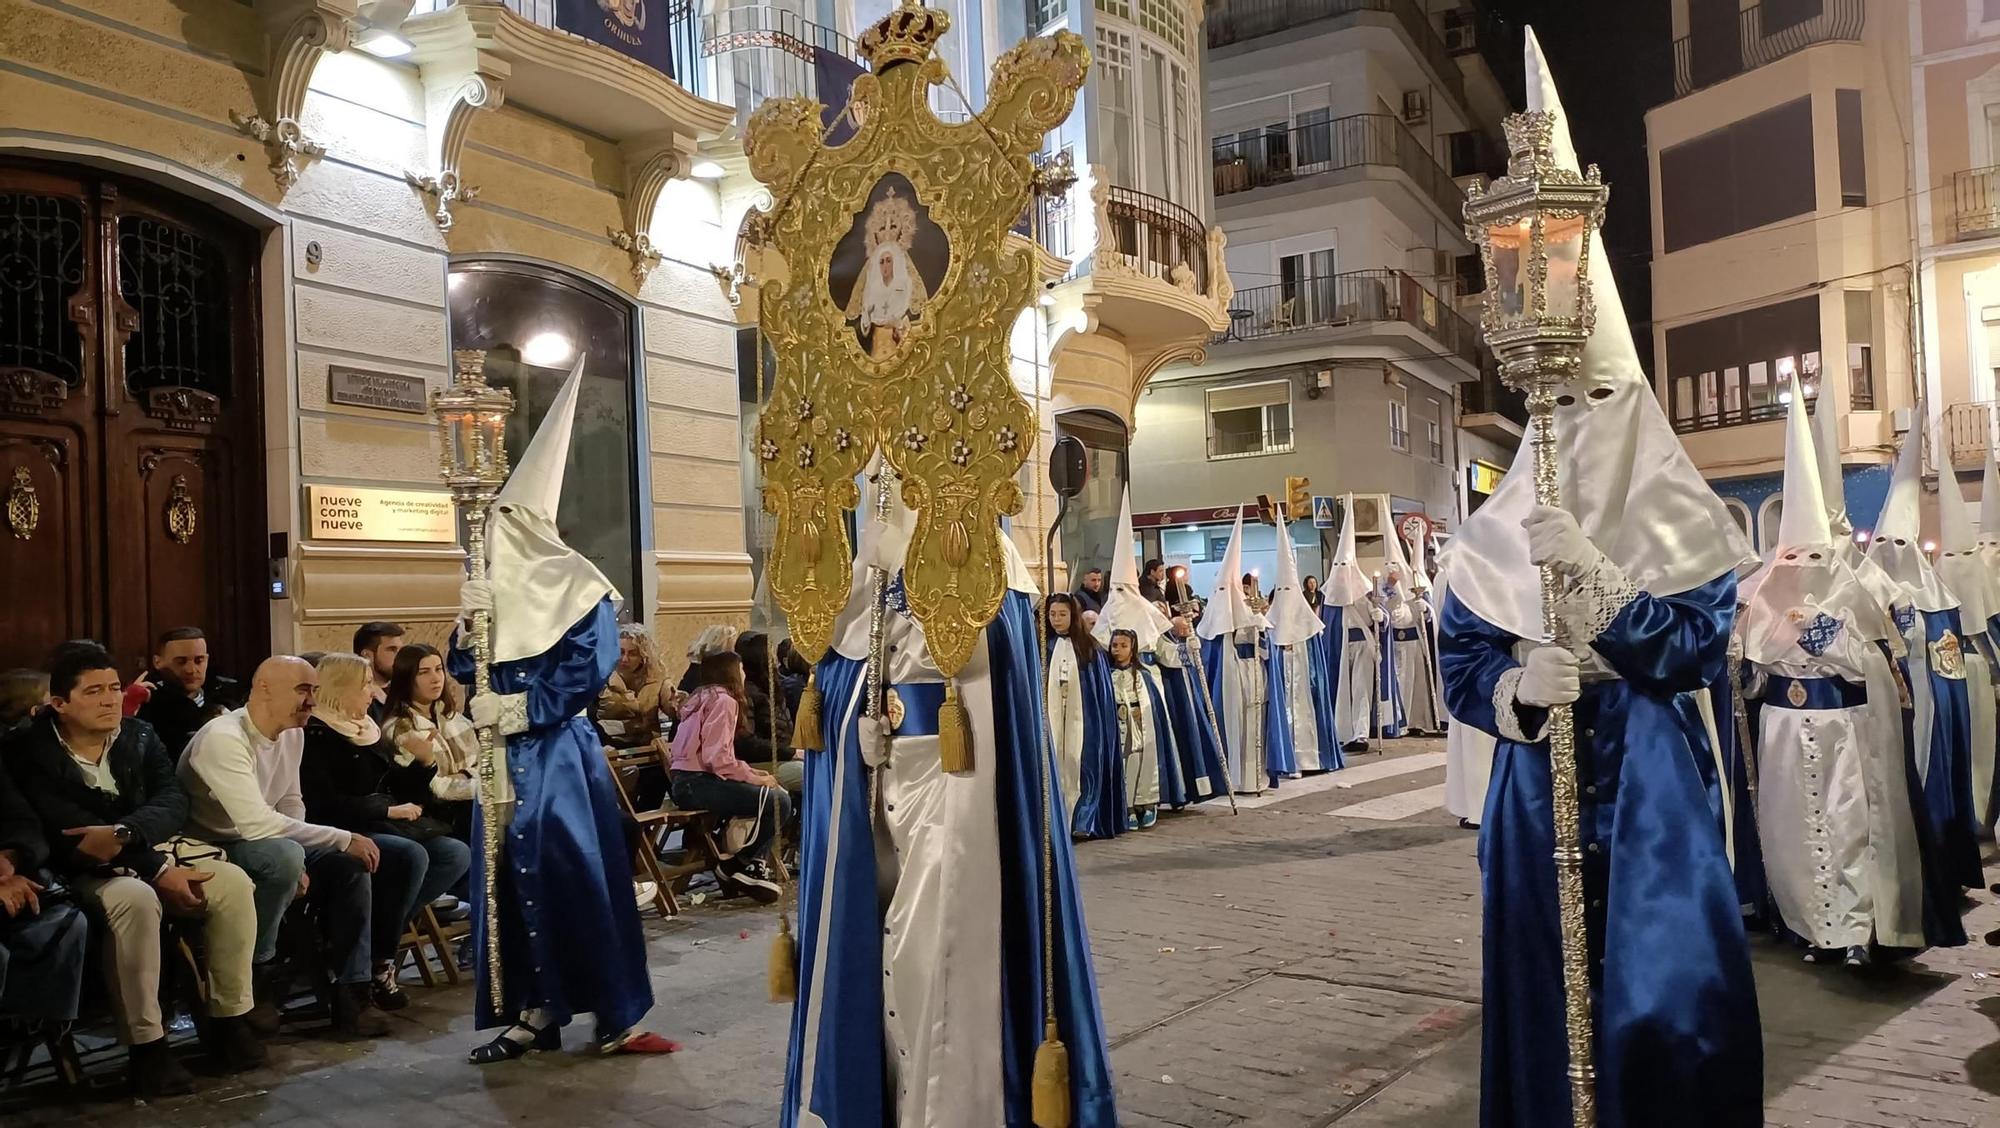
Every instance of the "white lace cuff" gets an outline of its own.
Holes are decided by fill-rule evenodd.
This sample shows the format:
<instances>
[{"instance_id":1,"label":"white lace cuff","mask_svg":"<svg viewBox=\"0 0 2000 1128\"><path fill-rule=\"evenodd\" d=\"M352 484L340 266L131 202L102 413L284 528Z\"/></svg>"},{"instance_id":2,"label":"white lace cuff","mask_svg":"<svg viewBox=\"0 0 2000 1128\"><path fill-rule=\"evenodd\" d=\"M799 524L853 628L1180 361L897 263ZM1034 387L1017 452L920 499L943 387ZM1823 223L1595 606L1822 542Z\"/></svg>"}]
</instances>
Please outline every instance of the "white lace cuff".
<instances>
[{"instance_id":1,"label":"white lace cuff","mask_svg":"<svg viewBox=\"0 0 2000 1128\"><path fill-rule=\"evenodd\" d=\"M509 736L529 731L527 694L497 694L499 709L496 729L503 736Z\"/></svg>"},{"instance_id":2,"label":"white lace cuff","mask_svg":"<svg viewBox=\"0 0 2000 1128\"><path fill-rule=\"evenodd\" d=\"M1592 643L1638 594L1638 589L1622 569L1608 558L1600 555L1597 561L1577 578L1571 593L1576 613L1571 625L1573 631L1572 644L1582 646Z\"/></svg>"},{"instance_id":3,"label":"white lace cuff","mask_svg":"<svg viewBox=\"0 0 2000 1128\"><path fill-rule=\"evenodd\" d=\"M1518 688L1526 668L1522 666L1514 666L1501 674L1496 682L1492 697L1496 726L1500 738L1520 743L1535 743L1544 738L1547 725L1546 718L1540 727L1542 731L1530 734L1523 729L1519 714Z\"/></svg>"}]
</instances>

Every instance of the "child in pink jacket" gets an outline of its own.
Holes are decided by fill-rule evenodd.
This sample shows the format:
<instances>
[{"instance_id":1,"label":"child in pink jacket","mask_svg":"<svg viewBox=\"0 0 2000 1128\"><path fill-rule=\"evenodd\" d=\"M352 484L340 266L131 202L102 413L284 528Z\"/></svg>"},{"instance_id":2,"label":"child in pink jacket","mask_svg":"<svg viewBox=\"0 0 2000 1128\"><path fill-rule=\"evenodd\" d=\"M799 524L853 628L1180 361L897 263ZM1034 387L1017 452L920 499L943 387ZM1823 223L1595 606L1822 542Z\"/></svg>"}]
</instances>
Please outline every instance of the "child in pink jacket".
<instances>
[{"instance_id":1,"label":"child in pink jacket","mask_svg":"<svg viewBox=\"0 0 2000 1128\"><path fill-rule=\"evenodd\" d=\"M767 857L779 828L790 818L790 799L771 774L737 760L734 749L737 732L745 725L744 676L740 658L731 651L705 657L700 664L700 684L681 706L678 726L670 750L671 793L676 806L684 810L701 810L726 818L754 818L757 824L747 844L723 865L723 883L763 904L775 903L781 892Z\"/></svg>"}]
</instances>

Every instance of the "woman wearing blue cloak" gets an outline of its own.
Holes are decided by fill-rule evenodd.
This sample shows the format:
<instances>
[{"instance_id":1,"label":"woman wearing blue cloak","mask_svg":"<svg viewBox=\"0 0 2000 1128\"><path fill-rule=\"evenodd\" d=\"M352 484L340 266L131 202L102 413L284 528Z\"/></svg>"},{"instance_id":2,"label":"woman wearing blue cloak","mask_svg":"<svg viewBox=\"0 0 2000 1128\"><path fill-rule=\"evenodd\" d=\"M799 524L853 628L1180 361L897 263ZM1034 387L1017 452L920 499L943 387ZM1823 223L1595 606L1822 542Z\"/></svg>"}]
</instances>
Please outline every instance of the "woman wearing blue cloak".
<instances>
[{"instance_id":1,"label":"woman wearing blue cloak","mask_svg":"<svg viewBox=\"0 0 2000 1128\"><path fill-rule=\"evenodd\" d=\"M1746 942L1724 843L1694 758L1711 755L1693 696L1723 669L1735 604L1735 570L1749 557L1748 545L1667 424L1642 370L1605 259L1588 263L1599 318L1576 377L1562 389L1553 418L1564 508L1536 506L1532 475L1512 472L1455 536L1440 653L1449 715L1498 738L1481 845L1484 900L1482 1128L1557 1128L1572 1123L1548 743L1549 706L1568 703L1574 710L1585 909L1582 928L1590 961L1598 1124L1605 1128L1750 1128L1763 1123L1760 1025ZM1561 612L1572 625L1573 651L1543 643L1539 564L1552 564L1569 582ZM1529 35L1527 68L1530 109L1560 111L1536 42ZM1576 168L1565 122L1556 118L1554 153L1561 167Z\"/></svg>"},{"instance_id":2,"label":"woman wearing blue cloak","mask_svg":"<svg viewBox=\"0 0 2000 1128\"><path fill-rule=\"evenodd\" d=\"M560 1029L579 1013L594 1014L598 1047L606 1052L659 1052L670 1045L636 1028L654 1002L620 809L595 729L583 713L605 686L620 654L612 587L594 565L564 543L555 523L582 370L579 360L489 512L487 579L464 585L461 623L480 611L491 614L489 686L477 686L468 711L476 727L490 729L503 792L498 810L477 807L472 841L481 842L486 819L505 820L496 874L498 919L488 916L485 896L475 896L473 950L484 954L488 930L498 928L503 1006L493 1007L487 960L477 961L476 1026L506 1029L470 1054L474 1064L494 1063L561 1046ZM461 681L472 681L472 655L454 644L450 663ZM485 889L485 857L475 850L471 889Z\"/></svg>"},{"instance_id":3,"label":"woman wearing blue cloak","mask_svg":"<svg viewBox=\"0 0 2000 1128\"><path fill-rule=\"evenodd\" d=\"M946 772L940 758L940 713L946 685L919 624L900 597L900 569L915 518L878 477L883 518L864 515L854 585L817 672L826 748L805 752L797 979L781 1128L920 1128L936 1124L1008 1126L1031 1124L1031 1077L1047 1019L1067 1047L1073 1128L1116 1128L1117 1118L1102 1019L1052 753L1043 739L1042 674L1034 610L1035 585L1007 537L1008 591L955 682L970 731L971 771ZM878 665L880 697L870 702L870 655ZM1045 803L1054 810L1054 833L1044 834ZM879 610L871 577L885 576ZM1045 959L1053 988L1044 996Z\"/></svg>"}]
</instances>

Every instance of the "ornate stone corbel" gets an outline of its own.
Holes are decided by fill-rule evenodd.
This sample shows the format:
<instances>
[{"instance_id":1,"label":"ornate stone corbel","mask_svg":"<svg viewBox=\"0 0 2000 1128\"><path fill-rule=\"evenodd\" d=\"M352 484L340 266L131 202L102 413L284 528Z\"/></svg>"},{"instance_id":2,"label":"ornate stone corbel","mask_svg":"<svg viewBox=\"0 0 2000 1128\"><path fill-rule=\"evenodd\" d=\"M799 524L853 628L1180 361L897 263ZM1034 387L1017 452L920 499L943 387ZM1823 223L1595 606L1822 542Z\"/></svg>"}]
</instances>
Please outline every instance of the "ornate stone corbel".
<instances>
[{"instance_id":1,"label":"ornate stone corbel","mask_svg":"<svg viewBox=\"0 0 2000 1128\"><path fill-rule=\"evenodd\" d=\"M651 270L659 265L663 256L653 244L648 234L643 231L635 235L629 231L608 227L607 232L612 243L629 254L632 260L632 272L636 285L643 285Z\"/></svg>"},{"instance_id":2,"label":"ornate stone corbel","mask_svg":"<svg viewBox=\"0 0 2000 1128\"><path fill-rule=\"evenodd\" d=\"M691 154L682 150L670 136L629 141L621 146L626 166L626 190L624 206L625 231L613 230L609 233L613 243L630 254L635 283L642 285L651 271L660 263L662 256L649 238L659 199L669 181L686 175L692 165Z\"/></svg>"},{"instance_id":3,"label":"ornate stone corbel","mask_svg":"<svg viewBox=\"0 0 2000 1128\"><path fill-rule=\"evenodd\" d=\"M269 37L270 53L265 99L254 113L231 109L228 115L239 131L263 143L270 160L270 169L282 194L299 180L301 160L325 155L324 145L305 135L301 122L304 102L314 70L325 52L346 50L353 39L357 0L271 0L257 4Z\"/></svg>"},{"instance_id":4,"label":"ornate stone corbel","mask_svg":"<svg viewBox=\"0 0 2000 1128\"><path fill-rule=\"evenodd\" d=\"M1235 291L1227 266L1225 250L1227 241L1226 231L1218 224L1211 224L1208 230L1208 264L1210 283L1210 294L1219 313L1226 317L1232 304Z\"/></svg>"},{"instance_id":5,"label":"ornate stone corbel","mask_svg":"<svg viewBox=\"0 0 2000 1128\"><path fill-rule=\"evenodd\" d=\"M441 233L448 233L453 225L452 204L476 198L478 189L462 181L459 164L473 120L481 111L496 109L504 102L504 83L511 70L505 61L482 53L471 70L425 66L423 71L426 94L426 114L432 164L430 171L406 171L406 182L424 193L431 205L431 218Z\"/></svg>"}]
</instances>

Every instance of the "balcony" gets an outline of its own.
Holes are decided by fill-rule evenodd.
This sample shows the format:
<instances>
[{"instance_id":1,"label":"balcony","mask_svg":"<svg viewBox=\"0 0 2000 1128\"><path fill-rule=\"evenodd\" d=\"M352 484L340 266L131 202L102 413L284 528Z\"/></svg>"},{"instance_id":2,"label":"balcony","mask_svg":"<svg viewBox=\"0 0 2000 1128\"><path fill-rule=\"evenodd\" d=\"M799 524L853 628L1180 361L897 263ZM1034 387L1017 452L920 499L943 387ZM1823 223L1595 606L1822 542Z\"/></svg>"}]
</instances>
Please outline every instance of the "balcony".
<instances>
[{"instance_id":1,"label":"balcony","mask_svg":"<svg viewBox=\"0 0 2000 1128\"><path fill-rule=\"evenodd\" d=\"M718 99L735 105L739 128L748 121L749 115L766 99L804 96L828 105L844 105L853 78L865 70L857 60L853 39L787 10L766 5L716 9L700 18L701 81L718 88Z\"/></svg>"},{"instance_id":2,"label":"balcony","mask_svg":"<svg viewBox=\"0 0 2000 1128\"><path fill-rule=\"evenodd\" d=\"M1207 21L1209 46L1214 49L1331 20L1350 19L1357 23L1371 14L1392 18L1411 42L1419 56L1443 87L1463 106L1467 100L1463 75L1438 31L1415 0L1218 0L1209 7Z\"/></svg>"},{"instance_id":3,"label":"balcony","mask_svg":"<svg viewBox=\"0 0 2000 1128\"><path fill-rule=\"evenodd\" d=\"M1736 26L1708 34L1695 32L1674 41L1675 94L1678 98L1822 43L1862 41L1867 0L1765 0L1740 11Z\"/></svg>"},{"instance_id":4,"label":"balcony","mask_svg":"<svg viewBox=\"0 0 2000 1128\"><path fill-rule=\"evenodd\" d=\"M1983 468L1991 447L1996 405L1991 400L1947 405L1943 414L1941 435L1943 451L1933 450L1933 461L1938 453L1948 454L1951 466L1956 470L1975 470Z\"/></svg>"},{"instance_id":5,"label":"balcony","mask_svg":"<svg viewBox=\"0 0 2000 1128\"><path fill-rule=\"evenodd\" d=\"M1386 114L1362 114L1268 131L1254 138L1216 138L1212 144L1214 193L1217 198L1341 171L1359 169L1395 169L1407 176L1423 198L1436 207L1450 224L1461 224L1465 197L1458 184L1399 119Z\"/></svg>"},{"instance_id":6,"label":"balcony","mask_svg":"<svg viewBox=\"0 0 2000 1128\"><path fill-rule=\"evenodd\" d=\"M1477 327L1412 277L1398 270L1372 269L1236 291L1230 308L1231 326L1215 343L1265 340L1314 331L1356 330L1355 336L1367 336L1366 330L1400 326L1413 329L1441 347L1442 352L1476 370L1480 363Z\"/></svg>"},{"instance_id":7,"label":"balcony","mask_svg":"<svg viewBox=\"0 0 2000 1128\"><path fill-rule=\"evenodd\" d=\"M1955 242L2000 236L2000 166L1954 172L1951 178L1951 198L1952 202L1951 237Z\"/></svg>"},{"instance_id":8,"label":"balcony","mask_svg":"<svg viewBox=\"0 0 2000 1128\"><path fill-rule=\"evenodd\" d=\"M1497 363L1490 354L1482 354L1481 379L1461 387L1459 425L1467 431L1503 446L1516 447L1523 436L1528 419L1524 395L1506 386L1500 379Z\"/></svg>"}]
</instances>

